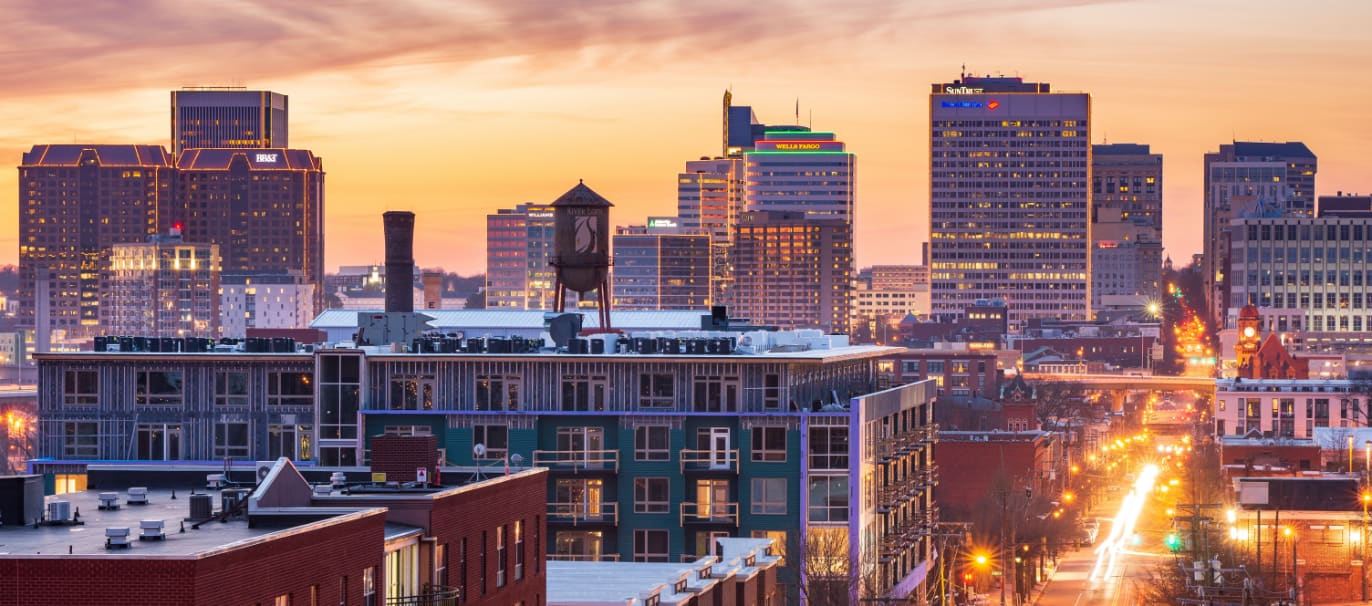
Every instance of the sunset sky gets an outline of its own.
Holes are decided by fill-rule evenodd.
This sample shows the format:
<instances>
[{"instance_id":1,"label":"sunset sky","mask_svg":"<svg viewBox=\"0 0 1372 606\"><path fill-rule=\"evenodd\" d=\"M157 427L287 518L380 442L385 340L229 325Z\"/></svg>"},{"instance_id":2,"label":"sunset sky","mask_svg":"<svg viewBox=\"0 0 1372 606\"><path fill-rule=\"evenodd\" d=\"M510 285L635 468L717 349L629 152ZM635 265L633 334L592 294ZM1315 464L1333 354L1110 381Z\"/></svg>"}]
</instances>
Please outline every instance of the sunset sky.
<instances>
[{"instance_id":1,"label":"sunset sky","mask_svg":"<svg viewBox=\"0 0 1372 606\"><path fill-rule=\"evenodd\" d=\"M1180 263L1201 250L1201 155L1230 140L1305 141L1319 157L1318 194L1372 191L1372 34L1372 2L974 0L801 2L507 0L306 2L129 0L118 2L8 2L0 35L0 151L13 168L33 143L169 143L169 90L190 85L241 85L289 94L291 144L322 156L327 176L327 268L382 260L380 213L397 208L417 212L416 261L468 275L485 271L485 214L521 202L548 202L581 180L615 203L614 223L627 224L675 212L675 176L686 160L719 153L720 95L731 86L737 104L752 105L765 123L792 123L798 98L802 121L837 133L857 155L858 264L916 263L928 229L928 96L930 82L952 80L965 62L969 72L1014 75L1093 95L1092 140L1149 144L1165 157L1165 252ZM0 264L17 263L17 170L0 170Z\"/></svg>"}]
</instances>

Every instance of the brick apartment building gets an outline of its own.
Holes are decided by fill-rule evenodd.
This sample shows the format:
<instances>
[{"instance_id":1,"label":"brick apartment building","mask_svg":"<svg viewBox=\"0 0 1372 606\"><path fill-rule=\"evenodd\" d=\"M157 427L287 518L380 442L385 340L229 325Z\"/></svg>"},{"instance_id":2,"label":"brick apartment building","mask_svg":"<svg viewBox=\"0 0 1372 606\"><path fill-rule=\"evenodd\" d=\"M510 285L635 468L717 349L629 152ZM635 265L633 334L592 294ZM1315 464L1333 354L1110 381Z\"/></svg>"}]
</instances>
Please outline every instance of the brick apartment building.
<instances>
[{"instance_id":1,"label":"brick apartment building","mask_svg":"<svg viewBox=\"0 0 1372 606\"><path fill-rule=\"evenodd\" d=\"M935 447L935 457L958 462L958 473L945 475L935 489L935 499L946 519L957 520L977 507L978 503L992 496L1000 477L1007 479L1012 491L1028 490L1035 495L1054 494L1061 489L1066 476L1062 468L1061 442L1058 435L1041 431L1002 432L998 431L982 432L940 431L940 440Z\"/></svg>"},{"instance_id":2,"label":"brick apartment building","mask_svg":"<svg viewBox=\"0 0 1372 606\"><path fill-rule=\"evenodd\" d=\"M547 599L543 548L545 469L531 469L455 487L335 481L312 485L289 459L281 459L271 466L254 488L248 473L231 472L226 480L214 480L207 466L96 466L84 470L88 489L43 499L40 476L20 477L25 490L34 493L23 511L6 510L0 537L7 553L0 555L0 604L379 604L384 603L465 604L542 606ZM129 479L150 480L145 504L139 505ZM222 493L206 492L205 477L226 486Z\"/></svg>"}]
</instances>

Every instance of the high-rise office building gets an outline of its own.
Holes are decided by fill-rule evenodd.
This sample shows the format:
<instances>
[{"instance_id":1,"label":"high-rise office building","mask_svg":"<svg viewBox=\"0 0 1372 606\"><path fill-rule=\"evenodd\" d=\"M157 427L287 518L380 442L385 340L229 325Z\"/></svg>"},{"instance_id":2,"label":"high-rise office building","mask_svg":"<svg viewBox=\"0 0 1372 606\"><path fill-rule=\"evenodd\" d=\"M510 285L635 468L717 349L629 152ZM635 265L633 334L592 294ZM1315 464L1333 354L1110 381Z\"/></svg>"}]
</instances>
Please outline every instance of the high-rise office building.
<instances>
[{"instance_id":1,"label":"high-rise office building","mask_svg":"<svg viewBox=\"0 0 1372 606\"><path fill-rule=\"evenodd\" d=\"M315 286L313 311L323 310L325 178L321 159L308 150L274 149L258 150L222 149L188 149L178 157L180 210L178 221L184 224L183 236L187 242L210 243L219 245L223 272L234 274L254 273L299 274Z\"/></svg>"},{"instance_id":2,"label":"high-rise office building","mask_svg":"<svg viewBox=\"0 0 1372 606\"><path fill-rule=\"evenodd\" d=\"M100 305L109 290L102 285L112 244L145 241L147 237L173 226L170 210L174 203L175 169L170 155L159 145L37 145L23 156L18 178L19 290L19 312L22 319L35 324L39 350L44 352L58 333L77 339L99 332Z\"/></svg>"},{"instance_id":3,"label":"high-rise office building","mask_svg":"<svg viewBox=\"0 0 1372 606\"><path fill-rule=\"evenodd\" d=\"M1160 295L1162 259L1162 155L1150 153L1149 145L1129 144L1092 145L1092 309L1099 311L1107 297L1136 297L1142 306L1144 301L1157 300Z\"/></svg>"},{"instance_id":4,"label":"high-rise office building","mask_svg":"<svg viewBox=\"0 0 1372 606\"><path fill-rule=\"evenodd\" d=\"M106 304L101 307L102 327L108 334L158 337L217 336L219 332L219 299L220 259L217 245L186 243L174 228L170 235L153 235L144 243L116 243L111 248L107 281L110 293Z\"/></svg>"},{"instance_id":5,"label":"high-rise office building","mask_svg":"<svg viewBox=\"0 0 1372 606\"><path fill-rule=\"evenodd\" d=\"M745 152L745 210L750 211L800 212L807 216L839 218L851 225L854 219L855 206L854 186L855 157L832 132L790 131L768 131L755 144L755 150Z\"/></svg>"},{"instance_id":6,"label":"high-rise office building","mask_svg":"<svg viewBox=\"0 0 1372 606\"><path fill-rule=\"evenodd\" d=\"M1034 318L1087 319L1090 315L1090 135L1091 99L1087 93L1051 93L1049 84L1024 82L1020 77L964 77L958 81L934 84L930 95L931 137L930 193L931 225L929 256L931 276L931 312L936 316L957 316L978 300L1005 299L1013 325Z\"/></svg>"},{"instance_id":7,"label":"high-rise office building","mask_svg":"<svg viewBox=\"0 0 1372 606\"><path fill-rule=\"evenodd\" d=\"M499 209L496 214L487 216L487 251L486 308L527 309L553 310L555 298L555 270L549 263L554 253L554 228L553 209L550 204L525 203L510 209Z\"/></svg>"},{"instance_id":8,"label":"high-rise office building","mask_svg":"<svg viewBox=\"0 0 1372 606\"><path fill-rule=\"evenodd\" d=\"M711 243L709 234L682 228L674 218L650 217L646 226L621 227L613 237L613 308L620 310L697 310L707 308L710 300Z\"/></svg>"},{"instance_id":9,"label":"high-rise office building","mask_svg":"<svg viewBox=\"0 0 1372 606\"><path fill-rule=\"evenodd\" d=\"M1203 278L1210 314L1218 323L1226 317L1225 305L1230 298L1230 285L1227 278L1230 264L1230 226L1233 219L1247 217L1313 216L1315 205L1314 193L1318 159L1303 142L1278 143L1234 142L1221 145L1219 151L1204 155L1204 227Z\"/></svg>"},{"instance_id":10,"label":"high-rise office building","mask_svg":"<svg viewBox=\"0 0 1372 606\"><path fill-rule=\"evenodd\" d=\"M741 214L736 239L735 290L731 315L750 319L753 323L788 328L817 328L828 331L847 332L852 301L853 273L852 224L839 217L822 215L808 216L802 212L754 211Z\"/></svg>"},{"instance_id":11,"label":"high-rise office building","mask_svg":"<svg viewBox=\"0 0 1372 606\"><path fill-rule=\"evenodd\" d=\"M678 219L682 228L708 234L710 238L711 280L709 302L716 305L728 305L733 279L732 244L739 213L743 211L744 183L743 161L741 157L689 160L684 171L678 175Z\"/></svg>"},{"instance_id":12,"label":"high-rise office building","mask_svg":"<svg viewBox=\"0 0 1372 606\"><path fill-rule=\"evenodd\" d=\"M173 156L179 156L183 150L195 148L289 148L288 131L288 99L286 95L265 91L254 91L228 87L204 87L171 91L171 139Z\"/></svg>"}]
</instances>

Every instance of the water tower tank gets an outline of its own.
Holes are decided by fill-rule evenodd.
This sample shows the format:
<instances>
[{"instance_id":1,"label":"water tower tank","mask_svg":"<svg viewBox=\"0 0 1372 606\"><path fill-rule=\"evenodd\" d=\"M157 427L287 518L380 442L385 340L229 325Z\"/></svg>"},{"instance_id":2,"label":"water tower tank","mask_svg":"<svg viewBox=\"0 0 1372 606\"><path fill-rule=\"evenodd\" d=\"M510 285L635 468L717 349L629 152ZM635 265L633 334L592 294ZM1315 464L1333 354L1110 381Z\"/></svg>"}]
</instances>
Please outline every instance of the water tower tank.
<instances>
[{"instance_id":1,"label":"water tower tank","mask_svg":"<svg viewBox=\"0 0 1372 606\"><path fill-rule=\"evenodd\" d=\"M562 284L568 289L579 292L591 291L601 287L608 274L610 264L609 245L609 210L613 205L582 182L553 202L554 214L554 256L551 263L555 268Z\"/></svg>"}]
</instances>

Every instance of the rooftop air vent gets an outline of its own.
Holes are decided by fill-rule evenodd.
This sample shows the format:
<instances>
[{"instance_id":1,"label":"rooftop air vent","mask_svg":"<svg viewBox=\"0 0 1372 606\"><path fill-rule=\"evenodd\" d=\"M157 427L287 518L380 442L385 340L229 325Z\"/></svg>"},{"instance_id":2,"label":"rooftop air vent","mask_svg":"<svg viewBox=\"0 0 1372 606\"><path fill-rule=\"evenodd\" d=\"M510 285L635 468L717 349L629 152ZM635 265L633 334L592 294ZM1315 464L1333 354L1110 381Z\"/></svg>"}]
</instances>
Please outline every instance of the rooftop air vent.
<instances>
[{"instance_id":1,"label":"rooftop air vent","mask_svg":"<svg viewBox=\"0 0 1372 606\"><path fill-rule=\"evenodd\" d=\"M115 510L119 509L120 505L118 501L118 494L115 492L101 492L98 496L99 506L98 504L98 509L103 510Z\"/></svg>"},{"instance_id":2,"label":"rooftop air vent","mask_svg":"<svg viewBox=\"0 0 1372 606\"><path fill-rule=\"evenodd\" d=\"M105 529L106 541L106 549L126 549L130 547L129 534L130 536L130 528L126 527L113 527Z\"/></svg>"},{"instance_id":3,"label":"rooftop air vent","mask_svg":"<svg viewBox=\"0 0 1372 606\"><path fill-rule=\"evenodd\" d=\"M139 541L160 540L164 540L166 537L164 531L164 521L160 520L140 520L140 530Z\"/></svg>"},{"instance_id":4,"label":"rooftop air vent","mask_svg":"<svg viewBox=\"0 0 1372 606\"><path fill-rule=\"evenodd\" d=\"M127 501L129 505L148 505L148 489L145 487L130 487L127 492L128 492Z\"/></svg>"}]
</instances>

